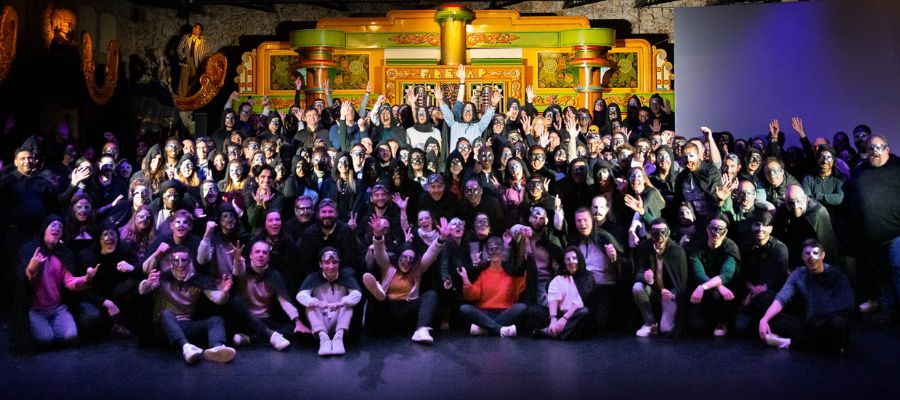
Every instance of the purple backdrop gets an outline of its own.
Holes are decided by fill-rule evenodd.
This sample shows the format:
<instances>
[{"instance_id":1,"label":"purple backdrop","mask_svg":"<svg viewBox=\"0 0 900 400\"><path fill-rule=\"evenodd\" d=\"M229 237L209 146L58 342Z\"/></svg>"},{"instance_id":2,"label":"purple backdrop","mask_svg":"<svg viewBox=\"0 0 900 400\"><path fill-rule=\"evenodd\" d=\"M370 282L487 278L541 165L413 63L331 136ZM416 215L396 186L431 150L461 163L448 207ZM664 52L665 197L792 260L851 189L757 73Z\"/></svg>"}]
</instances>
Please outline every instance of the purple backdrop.
<instances>
[{"instance_id":1,"label":"purple backdrop","mask_svg":"<svg viewBox=\"0 0 900 400\"><path fill-rule=\"evenodd\" d=\"M852 1L822 1L685 8L675 9L675 70L676 116L680 134L694 136L704 124L714 130L731 130L737 138L766 134L769 120L777 117L791 144L797 143L789 118L795 115L803 119L805 130L810 137L825 136L830 139L837 130L851 134L854 125L864 123L891 139L895 152L900 149L900 7L900 0L856 0Z\"/></svg>"}]
</instances>

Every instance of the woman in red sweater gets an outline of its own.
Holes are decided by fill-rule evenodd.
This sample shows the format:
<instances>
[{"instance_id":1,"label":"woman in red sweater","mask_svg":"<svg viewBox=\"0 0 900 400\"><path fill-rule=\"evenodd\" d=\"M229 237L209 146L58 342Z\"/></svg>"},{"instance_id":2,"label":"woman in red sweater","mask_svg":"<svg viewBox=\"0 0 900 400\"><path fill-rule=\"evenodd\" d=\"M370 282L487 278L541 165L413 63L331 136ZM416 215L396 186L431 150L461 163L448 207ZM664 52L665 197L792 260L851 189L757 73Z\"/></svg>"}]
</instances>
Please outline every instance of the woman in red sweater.
<instances>
[{"instance_id":1,"label":"woman in red sweater","mask_svg":"<svg viewBox=\"0 0 900 400\"><path fill-rule=\"evenodd\" d=\"M504 337L513 337L517 336L516 322L526 310L526 305L519 302L519 298L525 287L525 279L524 272L521 268L521 257L515 257L511 262L503 263L504 241L497 237L492 237L487 242L486 249L489 259L489 266L482 271L474 283L470 281L466 270L461 266L457 271L462 279L464 300L468 302L460 307L460 313L471 322L470 333L475 336L487 334L498 335Z\"/></svg>"}]
</instances>

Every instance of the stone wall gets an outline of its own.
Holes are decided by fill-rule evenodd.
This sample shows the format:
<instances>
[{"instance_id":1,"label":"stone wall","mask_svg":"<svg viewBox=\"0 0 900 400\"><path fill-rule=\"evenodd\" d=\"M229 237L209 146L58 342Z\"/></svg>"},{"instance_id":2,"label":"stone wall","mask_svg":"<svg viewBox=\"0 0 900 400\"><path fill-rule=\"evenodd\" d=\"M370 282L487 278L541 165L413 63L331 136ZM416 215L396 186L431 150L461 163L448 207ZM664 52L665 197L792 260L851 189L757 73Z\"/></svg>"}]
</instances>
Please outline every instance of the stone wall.
<instances>
[{"instance_id":1,"label":"stone wall","mask_svg":"<svg viewBox=\"0 0 900 400\"><path fill-rule=\"evenodd\" d=\"M283 21L314 21L326 17L348 17L350 13L299 4L275 6L275 13L230 6L204 6L205 14L192 15L186 19L178 16L175 10L141 6L123 2L111 1L108 5L119 22L119 38L124 54L130 54L145 48L162 48L188 23L201 22L207 27L205 33L212 49L237 45L241 36L274 35L276 26ZM674 42L674 7L705 6L710 0L681 0L656 6L641 8L634 8L635 0L607 0L595 4L562 10L563 1L547 2L525 2L508 7L523 13L556 13L562 15L583 15L590 19L628 20L632 26L632 34L667 34L670 42ZM353 13L384 14L389 10L385 4L367 3L356 5L367 8L352 10ZM486 3L466 3L473 9L488 7Z\"/></svg>"},{"instance_id":2,"label":"stone wall","mask_svg":"<svg viewBox=\"0 0 900 400\"><path fill-rule=\"evenodd\" d=\"M91 21L81 21L77 29L90 31L96 38L118 38L123 56L141 52L148 48L160 49L172 46L170 42L176 39L187 25L196 22L204 23L211 50L216 50L228 46L238 45L241 36L273 36L279 23L294 21L306 21L313 22L325 17L346 17L352 14L385 14L389 8L385 3L365 3L352 5L360 8L345 12L301 4L284 4L274 6L275 13L238 7L219 5L202 7L203 13L185 15L171 9L146 6L119 0L89 0L85 1L63 0L10 0L11 4L19 9L20 15L24 14L21 43L34 44L38 41L28 40L39 34L43 10L49 6L66 7L82 15L85 7L93 7L97 16L112 15L115 19L115 32L110 32L110 22L98 23ZM665 34L670 43L674 42L674 8L704 6L715 0L680 0L651 7L635 8L636 0L606 0L594 4L562 10L563 1L528 1L508 7L523 13L556 13L562 15L583 15L590 19L605 20L622 20L630 23L634 34ZM473 9L487 8L489 2L466 4ZM99 51L105 50L105 45L98 45Z\"/></svg>"}]
</instances>

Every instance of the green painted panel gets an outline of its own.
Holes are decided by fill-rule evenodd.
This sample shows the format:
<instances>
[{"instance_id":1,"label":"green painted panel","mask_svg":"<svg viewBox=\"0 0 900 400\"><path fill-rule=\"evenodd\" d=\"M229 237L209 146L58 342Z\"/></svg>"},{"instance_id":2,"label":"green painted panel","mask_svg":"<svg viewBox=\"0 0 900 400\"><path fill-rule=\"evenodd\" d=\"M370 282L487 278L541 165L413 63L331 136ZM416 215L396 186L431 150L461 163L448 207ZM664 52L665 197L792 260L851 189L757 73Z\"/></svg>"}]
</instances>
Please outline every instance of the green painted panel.
<instances>
[{"instance_id":1,"label":"green painted panel","mask_svg":"<svg viewBox=\"0 0 900 400\"><path fill-rule=\"evenodd\" d=\"M560 45L566 46L581 45L594 45L607 46L611 47L615 45L615 30L606 28L588 28L584 29L577 29L560 31Z\"/></svg>"},{"instance_id":2,"label":"green painted panel","mask_svg":"<svg viewBox=\"0 0 900 400\"><path fill-rule=\"evenodd\" d=\"M296 30L291 32L291 44L293 48L297 48L313 46L325 46L337 48L344 48L346 45L346 33L342 31L321 29L308 29L304 30Z\"/></svg>"},{"instance_id":3,"label":"green painted panel","mask_svg":"<svg viewBox=\"0 0 900 400\"><path fill-rule=\"evenodd\" d=\"M385 65L437 65L439 60L435 59L392 59L388 58L390 59L385 59Z\"/></svg>"},{"instance_id":4,"label":"green painted panel","mask_svg":"<svg viewBox=\"0 0 900 400\"><path fill-rule=\"evenodd\" d=\"M366 49L389 48L438 48L440 41L440 33L415 32L410 32L406 33L348 33L346 41L346 49ZM425 36L430 34L435 36Z\"/></svg>"},{"instance_id":5,"label":"green painted panel","mask_svg":"<svg viewBox=\"0 0 900 400\"><path fill-rule=\"evenodd\" d=\"M474 65L520 65L524 63L522 58L475 58L471 60L471 64Z\"/></svg>"},{"instance_id":6,"label":"green painted panel","mask_svg":"<svg viewBox=\"0 0 900 400\"><path fill-rule=\"evenodd\" d=\"M440 48L440 34L436 32L402 32L398 33L346 33L346 49L404 48ZM562 47L559 32L509 32L517 38L507 43L476 43L468 48L533 48Z\"/></svg>"}]
</instances>

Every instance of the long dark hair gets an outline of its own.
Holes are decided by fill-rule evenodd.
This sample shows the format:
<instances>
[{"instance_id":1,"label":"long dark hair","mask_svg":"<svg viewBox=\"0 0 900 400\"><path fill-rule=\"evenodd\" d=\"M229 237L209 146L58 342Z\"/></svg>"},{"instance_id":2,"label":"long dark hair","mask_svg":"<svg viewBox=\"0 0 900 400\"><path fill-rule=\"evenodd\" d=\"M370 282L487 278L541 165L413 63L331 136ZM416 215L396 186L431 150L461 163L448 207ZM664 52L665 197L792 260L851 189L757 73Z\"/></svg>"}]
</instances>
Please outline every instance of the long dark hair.
<instances>
[{"instance_id":1,"label":"long dark hair","mask_svg":"<svg viewBox=\"0 0 900 400\"><path fill-rule=\"evenodd\" d=\"M587 300L593 288L593 278L587 273L586 266L586 262L584 256L577 246L569 246L562 251L563 259L563 266L557 270L557 275L572 276L582 300ZM578 268L574 274L570 274L565 265L565 255L570 252L575 253L578 259Z\"/></svg>"}]
</instances>

